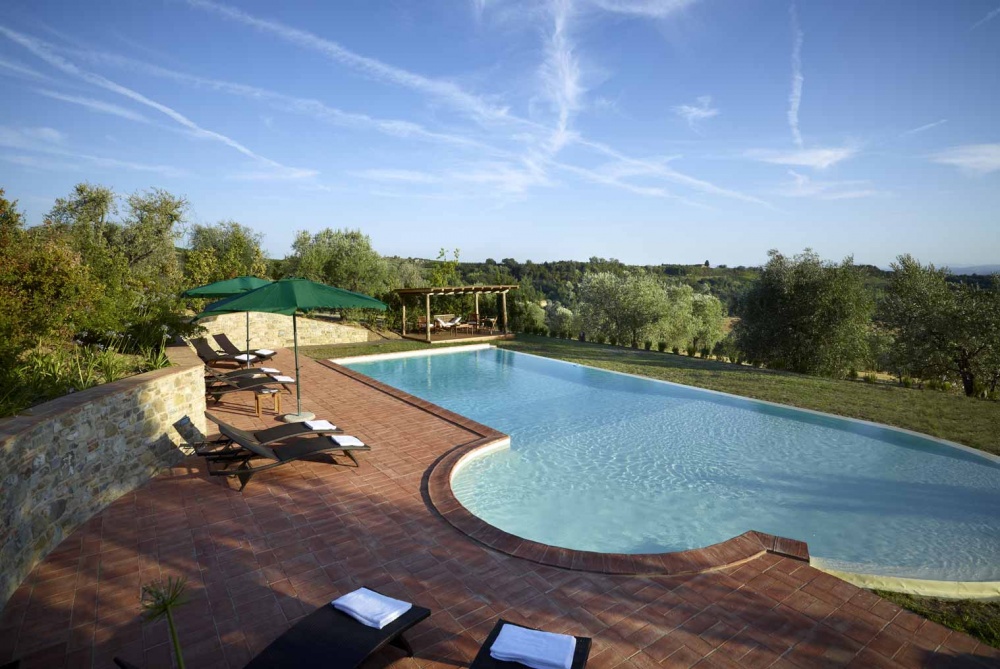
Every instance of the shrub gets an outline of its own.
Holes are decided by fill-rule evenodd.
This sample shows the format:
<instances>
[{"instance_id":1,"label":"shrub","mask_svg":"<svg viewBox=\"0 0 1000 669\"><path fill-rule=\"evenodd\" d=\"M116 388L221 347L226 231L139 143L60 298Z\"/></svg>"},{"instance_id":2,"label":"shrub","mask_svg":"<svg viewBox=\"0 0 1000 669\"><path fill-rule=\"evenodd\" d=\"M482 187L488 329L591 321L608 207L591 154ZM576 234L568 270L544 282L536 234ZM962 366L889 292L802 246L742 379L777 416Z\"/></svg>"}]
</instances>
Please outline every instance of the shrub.
<instances>
[{"instance_id":1,"label":"shrub","mask_svg":"<svg viewBox=\"0 0 1000 669\"><path fill-rule=\"evenodd\" d=\"M650 340L645 340L644 345L645 350L650 351L652 348L652 343L654 343Z\"/></svg>"},{"instance_id":2,"label":"shrub","mask_svg":"<svg viewBox=\"0 0 1000 669\"><path fill-rule=\"evenodd\" d=\"M905 388L912 388L914 384L914 380L910 377L906 376L900 380L900 385Z\"/></svg>"},{"instance_id":3,"label":"shrub","mask_svg":"<svg viewBox=\"0 0 1000 669\"><path fill-rule=\"evenodd\" d=\"M657 345L657 350L662 353L666 350L667 346L666 342L660 341Z\"/></svg>"},{"instance_id":4,"label":"shrub","mask_svg":"<svg viewBox=\"0 0 1000 669\"><path fill-rule=\"evenodd\" d=\"M678 355L680 354L680 350L679 347L675 346L673 346L671 350L674 355Z\"/></svg>"},{"instance_id":5,"label":"shrub","mask_svg":"<svg viewBox=\"0 0 1000 669\"><path fill-rule=\"evenodd\" d=\"M605 335L601 334L597 334L595 338L596 343L604 345L606 341L606 339Z\"/></svg>"},{"instance_id":6,"label":"shrub","mask_svg":"<svg viewBox=\"0 0 1000 669\"><path fill-rule=\"evenodd\" d=\"M617 346L618 344L618 337L615 335L611 335L609 338L609 344L613 346Z\"/></svg>"},{"instance_id":7,"label":"shrub","mask_svg":"<svg viewBox=\"0 0 1000 669\"><path fill-rule=\"evenodd\" d=\"M868 373L863 376L863 382L870 384L874 384L877 382L877 378L876 374L872 373Z\"/></svg>"},{"instance_id":8,"label":"shrub","mask_svg":"<svg viewBox=\"0 0 1000 669\"><path fill-rule=\"evenodd\" d=\"M852 380L856 380L859 378L859 374L857 370L854 367L850 368L847 374L847 378Z\"/></svg>"},{"instance_id":9,"label":"shrub","mask_svg":"<svg viewBox=\"0 0 1000 669\"><path fill-rule=\"evenodd\" d=\"M707 359L708 359L711 354L711 350L707 347L702 347L700 350L701 356L702 358Z\"/></svg>"},{"instance_id":10,"label":"shrub","mask_svg":"<svg viewBox=\"0 0 1000 669\"><path fill-rule=\"evenodd\" d=\"M693 344L689 344L686 349L686 352L688 356L693 357L697 354L697 349Z\"/></svg>"}]
</instances>

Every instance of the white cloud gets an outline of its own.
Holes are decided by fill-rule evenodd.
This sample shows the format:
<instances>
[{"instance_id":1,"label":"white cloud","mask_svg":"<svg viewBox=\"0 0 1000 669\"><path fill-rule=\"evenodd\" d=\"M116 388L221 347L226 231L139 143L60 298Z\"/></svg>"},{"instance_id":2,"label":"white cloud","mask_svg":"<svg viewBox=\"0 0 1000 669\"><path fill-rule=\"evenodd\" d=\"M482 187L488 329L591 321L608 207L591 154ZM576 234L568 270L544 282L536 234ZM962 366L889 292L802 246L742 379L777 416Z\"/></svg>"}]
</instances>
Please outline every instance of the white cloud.
<instances>
[{"instance_id":1,"label":"white cloud","mask_svg":"<svg viewBox=\"0 0 1000 669\"><path fill-rule=\"evenodd\" d=\"M969 172L984 174L990 173L1000 170L1000 142L991 144L981 144L956 146L932 155L931 160L935 162L959 167Z\"/></svg>"},{"instance_id":2,"label":"white cloud","mask_svg":"<svg viewBox=\"0 0 1000 669\"><path fill-rule=\"evenodd\" d=\"M802 72L801 50L803 43L804 35L799 25L797 9L794 3L789 8L793 38L791 91L789 97L788 122L796 145L801 148L803 146L803 142L799 127L799 110L801 102L804 79Z\"/></svg>"},{"instance_id":3,"label":"white cloud","mask_svg":"<svg viewBox=\"0 0 1000 669\"><path fill-rule=\"evenodd\" d=\"M692 129L697 129L700 122L706 119L714 117L720 113L718 109L711 106L712 100L711 96L705 96L697 97L697 105L680 105L672 108L674 113L685 120Z\"/></svg>"},{"instance_id":4,"label":"white cloud","mask_svg":"<svg viewBox=\"0 0 1000 669\"><path fill-rule=\"evenodd\" d=\"M694 4L698 0L590 0L591 4L601 9L609 12L649 18L663 18L682 10Z\"/></svg>"},{"instance_id":5,"label":"white cloud","mask_svg":"<svg viewBox=\"0 0 1000 669\"><path fill-rule=\"evenodd\" d=\"M480 119L500 119L509 118L507 108L493 105L481 97L468 92L452 82L434 79L356 53L333 41L322 38L315 34L277 22L257 17L230 6L206 0L187 0L190 6L207 11L278 37L300 47L316 51L343 65L347 66L375 79L385 81L440 98L457 108Z\"/></svg>"},{"instance_id":6,"label":"white cloud","mask_svg":"<svg viewBox=\"0 0 1000 669\"><path fill-rule=\"evenodd\" d=\"M50 127L35 127L33 128L22 128L20 131L22 135L28 138L40 140L49 143L60 143L66 139L65 133Z\"/></svg>"},{"instance_id":7,"label":"white cloud","mask_svg":"<svg viewBox=\"0 0 1000 669\"><path fill-rule=\"evenodd\" d=\"M978 21L970 28L970 32L983 25L991 21L1000 15L1000 6L997 7L986 14L983 18Z\"/></svg>"},{"instance_id":8,"label":"white cloud","mask_svg":"<svg viewBox=\"0 0 1000 669\"><path fill-rule=\"evenodd\" d=\"M67 95L49 90L40 89L35 92L50 98L82 106L96 112L104 113L141 123L149 123L149 119L138 113L128 109L113 104L98 100L84 97Z\"/></svg>"},{"instance_id":9,"label":"white cloud","mask_svg":"<svg viewBox=\"0 0 1000 669\"><path fill-rule=\"evenodd\" d=\"M858 148L848 147L839 147L804 149L787 151L758 149L750 150L744 153L744 157L768 163L793 166L808 167L818 169L824 169L855 156L858 152Z\"/></svg>"},{"instance_id":10,"label":"white cloud","mask_svg":"<svg viewBox=\"0 0 1000 669\"><path fill-rule=\"evenodd\" d=\"M546 57L541 69L541 77L545 95L552 103L557 113L557 121L550 140L550 147L553 152L558 152L574 136L569 127L571 115L579 109L581 97L584 91L580 81L580 65L574 53L574 48L568 34L568 23L572 10L572 0L552 0L551 7L553 22L553 30L546 48Z\"/></svg>"},{"instance_id":11,"label":"white cloud","mask_svg":"<svg viewBox=\"0 0 1000 669\"><path fill-rule=\"evenodd\" d=\"M816 181L808 176L789 170L792 181L785 184L775 193L783 197L798 198L815 198L825 200L836 200L857 199L885 194L883 192L870 187L870 182L862 180L828 181Z\"/></svg>"},{"instance_id":12,"label":"white cloud","mask_svg":"<svg viewBox=\"0 0 1000 669\"><path fill-rule=\"evenodd\" d=\"M947 119L942 119L937 121L920 126L903 132L901 136L907 136L924 132L931 129L947 123Z\"/></svg>"},{"instance_id":13,"label":"white cloud","mask_svg":"<svg viewBox=\"0 0 1000 669\"><path fill-rule=\"evenodd\" d=\"M274 170L278 177L283 172L290 175L303 176L315 175L314 171L288 167L254 152L235 140L223 134L203 128L179 112L124 86L118 84L100 75L86 71L60 56L45 42L0 26L0 33L12 41L20 45L51 66L59 70L100 88L116 93L162 113L187 129L195 136L220 142Z\"/></svg>"}]
</instances>

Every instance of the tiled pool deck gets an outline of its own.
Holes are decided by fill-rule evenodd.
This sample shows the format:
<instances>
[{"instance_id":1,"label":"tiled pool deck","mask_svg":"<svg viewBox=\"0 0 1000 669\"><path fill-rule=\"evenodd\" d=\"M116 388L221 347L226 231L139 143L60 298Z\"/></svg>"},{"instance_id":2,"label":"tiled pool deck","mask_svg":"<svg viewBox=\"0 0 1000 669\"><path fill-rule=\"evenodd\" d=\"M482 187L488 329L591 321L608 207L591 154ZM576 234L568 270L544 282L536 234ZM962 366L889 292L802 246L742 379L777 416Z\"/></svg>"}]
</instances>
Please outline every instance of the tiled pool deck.
<instances>
[{"instance_id":1,"label":"tiled pool deck","mask_svg":"<svg viewBox=\"0 0 1000 669\"><path fill-rule=\"evenodd\" d=\"M171 666L164 625L143 623L139 611L140 583L182 575L189 583L190 601L177 615L188 667L239 667L304 614L362 583L431 608L435 614L409 634L417 656L410 660L394 649L383 650L368 666L421 667L466 667L497 618L595 638L589 667L855 667L998 666L1000 652L901 609L882 599L788 557L765 552L738 566L696 575L672 576L611 575L549 566L490 549L461 532L434 510L428 490L431 466L451 449L485 440L475 425L451 420L313 361L302 359L303 407L331 420L374 446L357 469L320 462L301 462L256 476L242 495L224 480L206 477L202 462L193 458L111 505L61 544L29 577L0 615L0 663L20 657L24 667L110 667L114 654L147 668ZM271 412L257 420L250 396L209 410L243 428L275 425ZM275 367L294 369L290 352L280 351Z\"/></svg>"}]
</instances>

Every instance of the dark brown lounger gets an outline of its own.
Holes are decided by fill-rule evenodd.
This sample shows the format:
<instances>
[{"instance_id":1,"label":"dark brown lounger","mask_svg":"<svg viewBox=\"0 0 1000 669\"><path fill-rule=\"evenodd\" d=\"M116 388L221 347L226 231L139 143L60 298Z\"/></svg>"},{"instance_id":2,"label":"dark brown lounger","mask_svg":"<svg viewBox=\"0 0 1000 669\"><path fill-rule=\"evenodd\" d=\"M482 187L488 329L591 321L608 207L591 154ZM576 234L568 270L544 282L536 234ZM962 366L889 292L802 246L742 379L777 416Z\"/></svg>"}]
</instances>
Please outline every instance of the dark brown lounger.
<instances>
[{"instance_id":1,"label":"dark brown lounger","mask_svg":"<svg viewBox=\"0 0 1000 669\"><path fill-rule=\"evenodd\" d=\"M349 446L341 446L328 437L320 437L306 436L288 439L272 448L253 441L249 441L232 431L227 430L222 432L240 446L240 450L223 456L205 455L208 473L213 476L236 477L240 482L240 491L244 489L254 475L310 456L325 453L329 454L334 464L338 464L333 453L338 451L345 455L358 467L359 463L352 451L367 451L371 450L369 445ZM266 464L252 464L255 459L266 460Z\"/></svg>"},{"instance_id":2,"label":"dark brown lounger","mask_svg":"<svg viewBox=\"0 0 1000 669\"><path fill-rule=\"evenodd\" d=\"M524 669L525 665L515 662L502 661L494 659L490 654L490 650L504 625L515 625L500 618L491 631L469 669ZM586 637L576 637L576 644L571 669L582 669L586 666L591 646L591 639ZM536 629L525 626L519 626L528 629Z\"/></svg>"},{"instance_id":3,"label":"dark brown lounger","mask_svg":"<svg viewBox=\"0 0 1000 669\"><path fill-rule=\"evenodd\" d=\"M191 340L191 343L200 359L207 365L212 366L221 363L241 364L246 365L245 361L237 360L233 355L226 353L220 353L213 348L204 337L200 337ZM251 362L255 362L252 358Z\"/></svg>"},{"instance_id":4,"label":"dark brown lounger","mask_svg":"<svg viewBox=\"0 0 1000 669\"><path fill-rule=\"evenodd\" d=\"M215 379L232 379L247 376L262 375L266 374L275 375L281 375L281 370L269 372L262 371L264 368L248 367L243 367L236 369L221 371L217 369L205 366L206 381L211 381ZM266 368L267 369L276 369L274 368Z\"/></svg>"},{"instance_id":5,"label":"dark brown lounger","mask_svg":"<svg viewBox=\"0 0 1000 669\"><path fill-rule=\"evenodd\" d=\"M412 657L414 652L402 634L431 615L431 610L414 605L402 616L381 629L366 626L328 603L304 618L279 637L246 665L244 669L262 669L294 667L298 669L354 669L362 664L370 656L387 645L393 645Z\"/></svg>"},{"instance_id":6,"label":"dark brown lounger","mask_svg":"<svg viewBox=\"0 0 1000 669\"><path fill-rule=\"evenodd\" d=\"M231 458L233 453L245 453L240 445L245 442L268 446L287 439L314 435L321 436L343 434L343 430L337 428L330 430L317 430L309 428L304 422L289 423L254 432L245 431L224 422L215 416L206 412L205 417L219 427L221 437L204 442L195 447L195 454L204 457L217 459Z\"/></svg>"},{"instance_id":7,"label":"dark brown lounger","mask_svg":"<svg viewBox=\"0 0 1000 669\"><path fill-rule=\"evenodd\" d=\"M264 354L252 349L247 351L243 351L230 340L225 333L212 335L213 337L224 353L234 356L248 354L255 356L258 361L265 361L273 358L276 353L272 352L268 354Z\"/></svg>"},{"instance_id":8,"label":"dark brown lounger","mask_svg":"<svg viewBox=\"0 0 1000 669\"><path fill-rule=\"evenodd\" d=\"M275 384L288 388L289 386L294 385L294 381L279 381L268 375L257 377L244 375L229 379L220 378L216 381L206 383L206 397L210 398L217 402L221 401L221 396L232 392L259 391Z\"/></svg>"}]
</instances>

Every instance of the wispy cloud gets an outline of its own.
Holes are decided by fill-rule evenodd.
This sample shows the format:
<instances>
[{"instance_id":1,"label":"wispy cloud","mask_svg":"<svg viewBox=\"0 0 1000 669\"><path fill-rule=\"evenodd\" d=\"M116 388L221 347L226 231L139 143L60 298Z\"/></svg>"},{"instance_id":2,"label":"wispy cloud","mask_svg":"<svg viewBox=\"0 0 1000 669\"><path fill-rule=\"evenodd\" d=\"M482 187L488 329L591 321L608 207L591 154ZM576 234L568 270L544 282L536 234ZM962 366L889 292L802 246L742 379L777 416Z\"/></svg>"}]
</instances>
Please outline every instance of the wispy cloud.
<instances>
[{"instance_id":1,"label":"wispy cloud","mask_svg":"<svg viewBox=\"0 0 1000 669\"><path fill-rule=\"evenodd\" d=\"M51 82L52 78L20 63L0 58L0 73L11 74L26 78L42 81Z\"/></svg>"},{"instance_id":2,"label":"wispy cloud","mask_svg":"<svg viewBox=\"0 0 1000 669\"><path fill-rule=\"evenodd\" d=\"M368 169L349 173L353 176L364 179L385 182L396 182L418 184L440 183L442 177L427 172L402 169Z\"/></svg>"},{"instance_id":3,"label":"wispy cloud","mask_svg":"<svg viewBox=\"0 0 1000 669\"><path fill-rule=\"evenodd\" d=\"M787 114L789 126L797 146L802 147L803 142L799 127L799 110L801 102L804 79L802 72L801 50L803 45L804 35L800 27L796 5L792 3L789 9L793 39L793 47L791 59L792 68L791 89L789 97L789 106Z\"/></svg>"},{"instance_id":4,"label":"wispy cloud","mask_svg":"<svg viewBox=\"0 0 1000 669\"><path fill-rule=\"evenodd\" d=\"M509 117L507 108L492 104L481 97L466 91L453 82L434 79L356 53L331 40L323 38L313 33L286 25L276 21L260 18L233 7L208 0L187 0L190 6L207 11L280 38L297 46L322 53L329 58L375 79L385 81L431 95L448 102L456 108L481 119L501 119Z\"/></svg>"},{"instance_id":5,"label":"wispy cloud","mask_svg":"<svg viewBox=\"0 0 1000 669\"><path fill-rule=\"evenodd\" d=\"M47 97L69 103L79 105L96 112L108 114L120 117L129 120L142 123L150 123L149 119L138 113L120 106L91 98L68 95L49 90L39 89L36 92Z\"/></svg>"},{"instance_id":6,"label":"wispy cloud","mask_svg":"<svg viewBox=\"0 0 1000 669\"><path fill-rule=\"evenodd\" d=\"M572 137L570 126L571 115L579 109L579 100L584 91L580 81L580 67L568 34L568 23L572 10L572 0L552 0L551 6L553 29L546 48L546 58L541 69L541 77L546 97L552 102L557 114L556 125L550 140L551 151L555 152L562 148Z\"/></svg>"},{"instance_id":7,"label":"wispy cloud","mask_svg":"<svg viewBox=\"0 0 1000 669\"><path fill-rule=\"evenodd\" d=\"M986 14L983 18L978 21L970 28L970 32L991 21L1000 15L1000 5Z\"/></svg>"},{"instance_id":8,"label":"wispy cloud","mask_svg":"<svg viewBox=\"0 0 1000 669\"><path fill-rule=\"evenodd\" d=\"M947 123L947 119L942 119L937 121L920 126L903 132L901 136L908 136L924 132L931 129Z\"/></svg>"},{"instance_id":9,"label":"wispy cloud","mask_svg":"<svg viewBox=\"0 0 1000 669\"><path fill-rule=\"evenodd\" d=\"M591 4L605 11L622 14L652 18L664 18L695 4L696 0L590 0Z\"/></svg>"},{"instance_id":10,"label":"wispy cloud","mask_svg":"<svg viewBox=\"0 0 1000 669\"><path fill-rule=\"evenodd\" d=\"M792 166L809 167L817 169L824 169L855 156L858 152L858 148L847 146L845 147L804 149L789 151L758 149L750 150L744 153L744 157L768 163Z\"/></svg>"},{"instance_id":11,"label":"wispy cloud","mask_svg":"<svg viewBox=\"0 0 1000 669\"><path fill-rule=\"evenodd\" d=\"M698 96L696 105L679 105L672 108L674 113L685 120L692 129L697 129L701 121L717 116L720 113L718 109L711 106L712 102L711 96Z\"/></svg>"},{"instance_id":12,"label":"wispy cloud","mask_svg":"<svg viewBox=\"0 0 1000 669\"><path fill-rule=\"evenodd\" d=\"M983 174L991 173L1000 170L1000 143L979 144L956 146L932 155L930 159L934 162L958 167L968 172Z\"/></svg>"},{"instance_id":13,"label":"wispy cloud","mask_svg":"<svg viewBox=\"0 0 1000 669\"><path fill-rule=\"evenodd\" d=\"M775 193L780 196L794 198L815 198L825 200L841 200L865 198L884 194L883 192L870 187L870 182L862 180L824 181L817 181L806 175L790 170L788 171L793 180L785 184Z\"/></svg>"}]
</instances>

